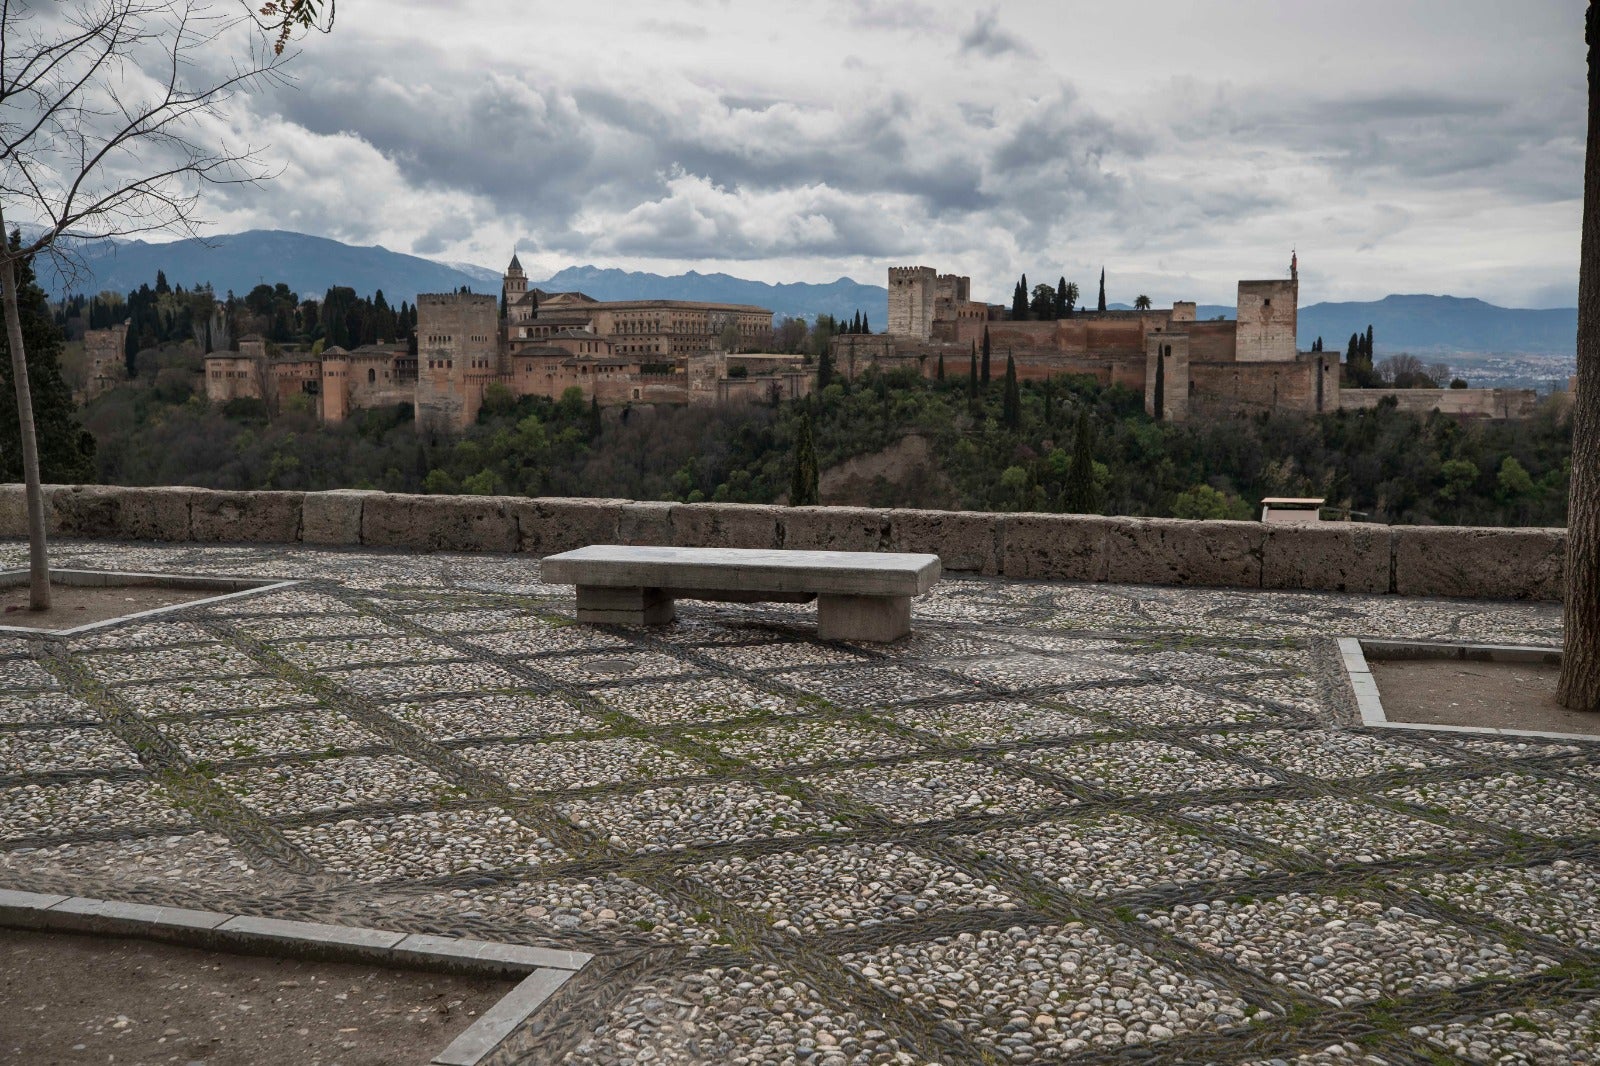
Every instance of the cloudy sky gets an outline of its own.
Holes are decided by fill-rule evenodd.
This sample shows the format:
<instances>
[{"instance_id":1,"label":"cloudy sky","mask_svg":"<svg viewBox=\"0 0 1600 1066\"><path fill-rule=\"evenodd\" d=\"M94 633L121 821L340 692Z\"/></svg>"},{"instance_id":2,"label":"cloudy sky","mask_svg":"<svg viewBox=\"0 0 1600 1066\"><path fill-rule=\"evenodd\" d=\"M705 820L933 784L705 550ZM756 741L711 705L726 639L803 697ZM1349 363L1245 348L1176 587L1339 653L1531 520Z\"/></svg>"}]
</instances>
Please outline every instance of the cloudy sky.
<instances>
[{"instance_id":1,"label":"cloudy sky","mask_svg":"<svg viewBox=\"0 0 1600 1066\"><path fill-rule=\"evenodd\" d=\"M1575 303L1585 111L1581 0L1007 0L986 6L928 0L603 0L344 0L332 36L309 39L293 66L298 85L241 99L234 121L283 171L274 183L208 199L215 231L279 227L498 269L516 247L533 277L583 263L672 273L691 268L775 281L856 279L882 284L886 265L921 263L973 276L975 295L1003 301L1022 270L1035 282L1065 276L1089 291L1104 263L1112 300L1232 302L1235 278L1279 276L1298 247L1305 303L1407 292L1454 293L1522 307Z\"/></svg>"}]
</instances>

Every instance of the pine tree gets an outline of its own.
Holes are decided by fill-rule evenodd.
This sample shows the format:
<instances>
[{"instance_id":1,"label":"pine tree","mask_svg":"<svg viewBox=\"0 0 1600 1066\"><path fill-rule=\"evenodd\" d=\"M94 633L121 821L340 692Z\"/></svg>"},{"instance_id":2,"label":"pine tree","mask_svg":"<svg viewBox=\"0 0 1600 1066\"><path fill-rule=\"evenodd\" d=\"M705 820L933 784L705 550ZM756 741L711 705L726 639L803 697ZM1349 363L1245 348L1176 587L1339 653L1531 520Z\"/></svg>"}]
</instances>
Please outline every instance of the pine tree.
<instances>
[{"instance_id":1,"label":"pine tree","mask_svg":"<svg viewBox=\"0 0 1600 1066\"><path fill-rule=\"evenodd\" d=\"M1096 488L1094 480L1092 456L1092 439L1088 408L1080 410L1073 453L1069 468L1064 502L1067 511L1074 513L1092 513L1096 508Z\"/></svg>"},{"instance_id":2,"label":"pine tree","mask_svg":"<svg viewBox=\"0 0 1600 1066\"><path fill-rule=\"evenodd\" d=\"M791 506L815 505L819 503L819 493L818 489L819 475L810 414L808 410L801 417L797 435L796 447L789 494Z\"/></svg>"},{"instance_id":3,"label":"pine tree","mask_svg":"<svg viewBox=\"0 0 1600 1066\"><path fill-rule=\"evenodd\" d=\"M171 289L168 280L163 271L158 269L155 288L156 295L165 295L170 293Z\"/></svg>"},{"instance_id":4,"label":"pine tree","mask_svg":"<svg viewBox=\"0 0 1600 1066\"><path fill-rule=\"evenodd\" d=\"M1106 281L1105 269L1103 267L1100 278L1098 306L1098 310L1102 312L1107 311L1107 305L1105 281Z\"/></svg>"},{"instance_id":5,"label":"pine tree","mask_svg":"<svg viewBox=\"0 0 1600 1066\"><path fill-rule=\"evenodd\" d=\"M70 389L60 373L59 358L63 343L43 291L37 285L31 261L23 260L15 264L19 315L42 482L69 484L93 482L95 474L95 440L79 423ZM0 394L13 398L0 406L0 481L22 482L21 435L9 336L0 328ZM20 234L14 232L10 241L13 249L21 247ZM0 323L5 313L0 307Z\"/></svg>"},{"instance_id":6,"label":"pine tree","mask_svg":"<svg viewBox=\"0 0 1600 1066\"><path fill-rule=\"evenodd\" d=\"M1015 430L1020 427L1021 419L1020 396L1014 357L1008 352L1006 363L1006 370L1003 399L1003 422L1009 428Z\"/></svg>"},{"instance_id":7,"label":"pine tree","mask_svg":"<svg viewBox=\"0 0 1600 1066\"><path fill-rule=\"evenodd\" d=\"M981 384L986 390L990 383L991 375L990 371L991 363L991 341L987 325L983 334L982 345L981 374Z\"/></svg>"}]
</instances>

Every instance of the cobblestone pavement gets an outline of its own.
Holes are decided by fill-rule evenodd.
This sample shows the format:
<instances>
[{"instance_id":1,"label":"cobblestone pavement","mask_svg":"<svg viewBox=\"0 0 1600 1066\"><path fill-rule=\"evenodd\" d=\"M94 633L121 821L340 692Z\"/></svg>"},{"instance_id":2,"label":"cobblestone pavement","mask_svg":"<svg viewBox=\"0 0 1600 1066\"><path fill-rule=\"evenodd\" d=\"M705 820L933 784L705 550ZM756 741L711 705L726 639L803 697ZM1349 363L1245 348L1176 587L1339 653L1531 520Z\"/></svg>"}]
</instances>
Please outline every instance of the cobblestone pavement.
<instances>
[{"instance_id":1,"label":"cobblestone pavement","mask_svg":"<svg viewBox=\"0 0 1600 1066\"><path fill-rule=\"evenodd\" d=\"M1600 1062L1600 746L1354 728L1333 639L1341 634L1557 644L1560 610L1544 605L946 579L916 605L916 634L892 646L820 644L809 607L684 605L678 625L651 631L573 625L571 588L544 585L531 558L73 543L56 545L61 565L301 578L303 584L55 641L0 638L0 885L577 948L600 956L497 1053L499 1064L745 1063L835 1066L1082 1061L1262 1063Z\"/></svg>"}]
</instances>

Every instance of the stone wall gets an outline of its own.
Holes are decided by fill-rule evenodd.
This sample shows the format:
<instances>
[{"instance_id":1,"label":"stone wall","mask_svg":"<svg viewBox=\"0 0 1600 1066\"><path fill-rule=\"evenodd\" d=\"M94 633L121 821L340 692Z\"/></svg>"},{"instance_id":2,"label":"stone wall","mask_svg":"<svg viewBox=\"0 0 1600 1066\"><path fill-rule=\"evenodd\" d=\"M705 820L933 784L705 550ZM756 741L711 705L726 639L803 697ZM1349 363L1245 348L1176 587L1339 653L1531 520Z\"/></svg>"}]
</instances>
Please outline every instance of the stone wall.
<instances>
[{"instance_id":1,"label":"stone wall","mask_svg":"<svg viewBox=\"0 0 1600 1066\"><path fill-rule=\"evenodd\" d=\"M939 554L947 571L1028 579L1516 599L1557 600L1562 592L1566 531L1561 529L1402 527L1343 523L1308 526L1046 514L1004 514L863 508L636 502L626 500L403 495L350 490L327 492L231 492L175 487L48 486L49 528L58 537L194 542L255 542L430 551L559 552L591 543L926 552ZM26 522L21 485L0 485L0 537L25 538Z\"/></svg>"},{"instance_id":2,"label":"stone wall","mask_svg":"<svg viewBox=\"0 0 1600 1066\"><path fill-rule=\"evenodd\" d=\"M1424 414L1436 410L1449 415L1498 419L1523 419L1532 415L1538 397L1534 390L1502 388L1462 389L1343 389L1339 398L1339 406L1345 409L1374 409L1384 398L1393 397L1401 410Z\"/></svg>"},{"instance_id":3,"label":"stone wall","mask_svg":"<svg viewBox=\"0 0 1600 1066\"><path fill-rule=\"evenodd\" d=\"M1297 324L1298 282L1293 280L1239 281L1236 308L1236 360L1243 362L1293 360L1297 352Z\"/></svg>"}]
</instances>

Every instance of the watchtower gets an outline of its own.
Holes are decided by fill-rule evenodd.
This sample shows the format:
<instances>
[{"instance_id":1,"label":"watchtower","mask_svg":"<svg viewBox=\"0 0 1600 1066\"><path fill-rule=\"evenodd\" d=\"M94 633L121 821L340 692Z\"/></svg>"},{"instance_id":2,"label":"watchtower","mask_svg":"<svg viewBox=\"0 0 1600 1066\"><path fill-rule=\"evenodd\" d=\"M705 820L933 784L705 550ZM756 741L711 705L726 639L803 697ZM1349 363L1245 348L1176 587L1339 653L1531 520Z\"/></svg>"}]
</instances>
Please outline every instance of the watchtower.
<instances>
[{"instance_id":1,"label":"watchtower","mask_svg":"<svg viewBox=\"0 0 1600 1066\"><path fill-rule=\"evenodd\" d=\"M888 331L890 335L914 337L925 341L931 339L938 280L937 272L933 267L914 266L910 267L891 267L888 271Z\"/></svg>"}]
</instances>

